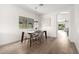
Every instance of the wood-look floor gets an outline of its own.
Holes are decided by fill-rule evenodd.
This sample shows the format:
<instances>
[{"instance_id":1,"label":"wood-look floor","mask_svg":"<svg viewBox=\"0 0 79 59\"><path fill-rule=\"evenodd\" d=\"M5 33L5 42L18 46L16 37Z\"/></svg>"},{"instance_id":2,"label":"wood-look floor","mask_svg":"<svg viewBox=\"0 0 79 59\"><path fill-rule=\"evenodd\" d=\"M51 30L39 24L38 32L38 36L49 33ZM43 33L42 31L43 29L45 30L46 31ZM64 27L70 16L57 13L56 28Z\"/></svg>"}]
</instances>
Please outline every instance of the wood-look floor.
<instances>
[{"instance_id":1,"label":"wood-look floor","mask_svg":"<svg viewBox=\"0 0 79 59\"><path fill-rule=\"evenodd\" d=\"M65 39L65 43L63 40L63 43L61 39L59 42L59 39L50 37L49 36L46 42L45 37L41 44L40 44L36 41L33 45L32 43L32 47L30 49L29 42L28 40L27 40L22 43L20 41L6 46L0 47L0 54L69 54L78 53L76 49L74 44L70 42L69 41L69 40L66 41Z\"/></svg>"}]
</instances>

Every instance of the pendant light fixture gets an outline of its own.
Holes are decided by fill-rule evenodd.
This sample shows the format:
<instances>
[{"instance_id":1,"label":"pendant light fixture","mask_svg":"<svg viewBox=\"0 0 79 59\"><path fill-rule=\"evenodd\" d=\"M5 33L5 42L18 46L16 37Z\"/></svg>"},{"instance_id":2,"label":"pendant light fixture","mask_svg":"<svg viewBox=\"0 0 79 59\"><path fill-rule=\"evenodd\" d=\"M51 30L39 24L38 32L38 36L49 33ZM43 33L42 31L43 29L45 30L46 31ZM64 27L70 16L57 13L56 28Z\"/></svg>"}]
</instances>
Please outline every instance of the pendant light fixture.
<instances>
[{"instance_id":1,"label":"pendant light fixture","mask_svg":"<svg viewBox=\"0 0 79 59\"><path fill-rule=\"evenodd\" d=\"M34 8L37 9L40 7L44 6L44 4L39 4L39 5Z\"/></svg>"}]
</instances>

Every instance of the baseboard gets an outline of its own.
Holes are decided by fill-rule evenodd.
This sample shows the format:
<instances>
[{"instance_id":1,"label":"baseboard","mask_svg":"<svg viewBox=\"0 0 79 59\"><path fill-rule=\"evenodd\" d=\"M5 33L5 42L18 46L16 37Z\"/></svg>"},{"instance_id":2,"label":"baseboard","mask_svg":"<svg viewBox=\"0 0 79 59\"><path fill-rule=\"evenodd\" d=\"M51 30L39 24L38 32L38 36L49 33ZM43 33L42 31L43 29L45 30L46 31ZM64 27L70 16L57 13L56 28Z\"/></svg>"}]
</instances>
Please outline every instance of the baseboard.
<instances>
[{"instance_id":1,"label":"baseboard","mask_svg":"<svg viewBox=\"0 0 79 59\"><path fill-rule=\"evenodd\" d=\"M77 47L75 43L76 42L72 42L72 41L70 42L74 45L76 52L75 54L79 54L78 48Z\"/></svg>"}]
</instances>

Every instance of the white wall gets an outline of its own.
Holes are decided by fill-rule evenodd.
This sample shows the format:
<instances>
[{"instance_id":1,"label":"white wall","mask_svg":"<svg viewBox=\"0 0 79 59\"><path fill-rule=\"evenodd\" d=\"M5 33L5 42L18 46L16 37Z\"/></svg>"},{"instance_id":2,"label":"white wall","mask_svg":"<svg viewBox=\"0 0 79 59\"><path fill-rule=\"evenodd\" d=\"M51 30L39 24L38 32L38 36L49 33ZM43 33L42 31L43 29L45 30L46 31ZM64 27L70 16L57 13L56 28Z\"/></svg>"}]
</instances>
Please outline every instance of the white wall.
<instances>
[{"instance_id":1,"label":"white wall","mask_svg":"<svg viewBox=\"0 0 79 59\"><path fill-rule=\"evenodd\" d=\"M79 5L74 5L74 9L72 14L71 27L70 39L74 42L75 42L76 46L79 52Z\"/></svg>"},{"instance_id":2,"label":"white wall","mask_svg":"<svg viewBox=\"0 0 79 59\"><path fill-rule=\"evenodd\" d=\"M56 13L52 13L52 14L43 15L41 21L41 30L46 30L47 31L47 35L52 37L56 37Z\"/></svg>"},{"instance_id":3,"label":"white wall","mask_svg":"<svg viewBox=\"0 0 79 59\"><path fill-rule=\"evenodd\" d=\"M22 30L19 29L19 16L23 16L32 18L36 20L40 19L38 18L38 14L36 14L30 11L26 10L23 9L15 5L8 5L4 4L6 5L0 5L0 45L1 45L13 42L21 39L21 34ZM26 29L23 31L28 31Z\"/></svg>"}]
</instances>

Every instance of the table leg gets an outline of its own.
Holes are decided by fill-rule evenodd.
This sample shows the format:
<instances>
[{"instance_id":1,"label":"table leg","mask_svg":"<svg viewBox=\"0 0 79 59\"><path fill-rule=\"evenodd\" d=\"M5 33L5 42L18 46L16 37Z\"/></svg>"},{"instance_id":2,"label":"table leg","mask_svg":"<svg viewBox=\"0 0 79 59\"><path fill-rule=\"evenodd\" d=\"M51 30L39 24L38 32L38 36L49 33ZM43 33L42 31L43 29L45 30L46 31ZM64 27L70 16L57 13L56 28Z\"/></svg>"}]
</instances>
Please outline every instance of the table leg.
<instances>
[{"instance_id":1,"label":"table leg","mask_svg":"<svg viewBox=\"0 0 79 59\"><path fill-rule=\"evenodd\" d=\"M43 31L45 32L45 37L47 40L47 31Z\"/></svg>"},{"instance_id":2,"label":"table leg","mask_svg":"<svg viewBox=\"0 0 79 59\"><path fill-rule=\"evenodd\" d=\"M22 32L21 42L23 42L24 34L24 32Z\"/></svg>"}]
</instances>

